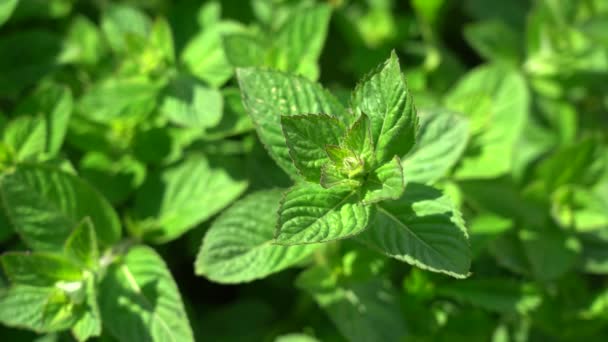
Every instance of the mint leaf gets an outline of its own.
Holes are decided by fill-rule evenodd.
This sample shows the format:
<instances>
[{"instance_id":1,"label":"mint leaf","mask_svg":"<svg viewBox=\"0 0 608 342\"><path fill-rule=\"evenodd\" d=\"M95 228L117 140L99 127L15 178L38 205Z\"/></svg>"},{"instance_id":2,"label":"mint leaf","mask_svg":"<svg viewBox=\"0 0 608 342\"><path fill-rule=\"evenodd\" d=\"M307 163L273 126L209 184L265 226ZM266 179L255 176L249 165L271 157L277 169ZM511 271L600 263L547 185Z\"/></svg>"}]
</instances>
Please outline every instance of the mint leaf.
<instances>
[{"instance_id":1,"label":"mint leaf","mask_svg":"<svg viewBox=\"0 0 608 342\"><path fill-rule=\"evenodd\" d=\"M16 161L22 161L35 160L38 156L44 152L47 138L47 133L45 129L45 123L41 118L28 116L20 116L9 122L3 133L3 140L5 144L9 146L13 153Z\"/></svg>"},{"instance_id":2,"label":"mint leaf","mask_svg":"<svg viewBox=\"0 0 608 342\"><path fill-rule=\"evenodd\" d=\"M82 280L83 274L79 267L66 258L55 254L36 252L32 253L20 252L8 252L0 256L0 260L4 271L11 282L15 284L34 286L51 287L60 281L75 282Z\"/></svg>"},{"instance_id":3,"label":"mint leaf","mask_svg":"<svg viewBox=\"0 0 608 342\"><path fill-rule=\"evenodd\" d=\"M146 240L156 243L164 243L177 238L193 227L214 215L241 195L247 187L247 181L244 176L244 172L237 160L226 157L220 158L208 158L201 154L193 154L189 155L181 162L149 176L135 198L135 215L140 221L142 231L134 233L141 234Z\"/></svg>"},{"instance_id":4,"label":"mint leaf","mask_svg":"<svg viewBox=\"0 0 608 342\"><path fill-rule=\"evenodd\" d=\"M273 237L277 220L277 211L282 196L280 190L258 191L239 201L221 215L213 224L205 236L201 249L196 259L195 268L197 274L205 276L214 281L222 283L235 283L246 282L265 277L289 267L299 262L311 254L318 246L309 245L303 246L279 246L272 244Z\"/></svg>"},{"instance_id":5,"label":"mint leaf","mask_svg":"<svg viewBox=\"0 0 608 342\"><path fill-rule=\"evenodd\" d=\"M420 117L421 121L417 144L409 154L402 158L403 171L407 182L422 183L433 183L445 176L458 161L465 149L469 139L469 125L467 120L455 114L434 110L421 112Z\"/></svg>"},{"instance_id":6,"label":"mint leaf","mask_svg":"<svg viewBox=\"0 0 608 342\"><path fill-rule=\"evenodd\" d=\"M236 33L232 34L228 34L223 36L223 46L226 57L232 66L237 67L247 67L262 66L264 63L267 49L264 43L254 35L242 33Z\"/></svg>"},{"instance_id":7,"label":"mint leaf","mask_svg":"<svg viewBox=\"0 0 608 342\"><path fill-rule=\"evenodd\" d=\"M77 225L67 239L63 248L64 254L67 257L73 262L78 264L86 268L93 270L97 269L97 264L99 260L99 252L97 243L97 239L93 225L89 217L87 217Z\"/></svg>"},{"instance_id":8,"label":"mint leaf","mask_svg":"<svg viewBox=\"0 0 608 342\"><path fill-rule=\"evenodd\" d=\"M345 133L345 129L340 121L336 118L332 116L321 114L315 115L303 115L281 116L281 127L292 159L294 164L304 178L309 181L317 183L320 179L321 167L329 161L325 148L328 145L337 145Z\"/></svg>"},{"instance_id":9,"label":"mint leaf","mask_svg":"<svg viewBox=\"0 0 608 342\"><path fill-rule=\"evenodd\" d=\"M370 224L370 228L359 236L359 240L386 255L424 269L436 272L444 273L457 278L464 278L468 276L471 260L467 234L460 212L452 204L450 198L434 188L414 183L409 183L403 196L395 201L387 201L376 205L377 209L374 220Z\"/></svg>"},{"instance_id":10,"label":"mint leaf","mask_svg":"<svg viewBox=\"0 0 608 342\"><path fill-rule=\"evenodd\" d=\"M316 114L323 113L334 116L344 123L349 121L345 114L345 110L338 100L317 84L302 77L292 76L281 72L250 68L238 69L237 75L245 106L255 125L258 135L274 160L293 178L299 178L297 170L293 164L281 130L280 119L282 115Z\"/></svg>"},{"instance_id":11,"label":"mint leaf","mask_svg":"<svg viewBox=\"0 0 608 342\"><path fill-rule=\"evenodd\" d=\"M110 266L105 277L100 284L100 309L104 327L113 337L120 341L138 341L143 340L166 341L195 341L188 320L178 289L165 263L151 248L143 246L137 246L130 249L122 260Z\"/></svg>"},{"instance_id":12,"label":"mint leaf","mask_svg":"<svg viewBox=\"0 0 608 342\"><path fill-rule=\"evenodd\" d=\"M10 288L4 293L0 292L0 322L5 325L12 327L26 328L39 333L54 332L64 330L69 328L78 320L77 308L65 292L57 287L41 287L35 286L17 285Z\"/></svg>"},{"instance_id":13,"label":"mint leaf","mask_svg":"<svg viewBox=\"0 0 608 342\"><path fill-rule=\"evenodd\" d=\"M363 198L363 203L366 204L374 203L390 199L395 200L400 198L405 189L405 185L403 172L400 159L396 156L392 160L379 167L369 174L364 184L363 189L364 193Z\"/></svg>"},{"instance_id":14,"label":"mint leaf","mask_svg":"<svg viewBox=\"0 0 608 342\"><path fill-rule=\"evenodd\" d=\"M110 246L119 240L121 233L121 226L115 211L102 196L87 184L75 176L56 169L40 166L22 165L4 175L0 180L0 191L7 215L15 230L26 244L35 250L52 251L62 247L70 232L81 220L88 216L94 225L99 242L101 246Z\"/></svg>"},{"instance_id":15,"label":"mint leaf","mask_svg":"<svg viewBox=\"0 0 608 342\"><path fill-rule=\"evenodd\" d=\"M85 341L92 337L96 337L101 335L102 327L101 317L97 300L97 294L95 278L91 276L85 282L85 288L86 294L81 316L75 324L73 325L71 330L74 337L79 341Z\"/></svg>"},{"instance_id":16,"label":"mint leaf","mask_svg":"<svg viewBox=\"0 0 608 342\"><path fill-rule=\"evenodd\" d=\"M396 155L402 156L409 152L416 142L416 136L418 120L411 95L403 77L396 54L393 52L388 60L368 75L362 79L355 89L352 95L352 106L359 112L365 113L369 117L376 154L377 163L385 163Z\"/></svg>"},{"instance_id":17,"label":"mint leaf","mask_svg":"<svg viewBox=\"0 0 608 342\"><path fill-rule=\"evenodd\" d=\"M10 17L19 2L19 0L6 0L1 3L0 4L0 26L2 26Z\"/></svg>"},{"instance_id":18,"label":"mint leaf","mask_svg":"<svg viewBox=\"0 0 608 342\"><path fill-rule=\"evenodd\" d=\"M346 148L355 152L360 159L364 161L364 168L369 169L375 167L375 160L373 140L371 129L371 124L368 116L364 114L361 114L348 130L345 135L341 143Z\"/></svg>"},{"instance_id":19,"label":"mint leaf","mask_svg":"<svg viewBox=\"0 0 608 342\"><path fill-rule=\"evenodd\" d=\"M324 242L350 237L360 233L366 228L372 216L373 208L361 204L358 193L354 190L335 187L330 189L325 189L319 185L308 183L302 183L294 186L286 192L280 206L278 224L275 234L275 243L282 245L291 245Z\"/></svg>"}]
</instances>

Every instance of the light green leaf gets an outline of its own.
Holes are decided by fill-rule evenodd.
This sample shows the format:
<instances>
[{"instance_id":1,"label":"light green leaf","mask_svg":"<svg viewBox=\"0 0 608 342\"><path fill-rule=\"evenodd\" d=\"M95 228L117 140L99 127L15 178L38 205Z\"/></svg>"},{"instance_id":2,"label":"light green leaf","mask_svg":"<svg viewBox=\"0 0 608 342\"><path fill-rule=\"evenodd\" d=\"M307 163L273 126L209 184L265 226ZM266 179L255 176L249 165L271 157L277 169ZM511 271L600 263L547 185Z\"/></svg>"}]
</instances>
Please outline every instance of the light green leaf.
<instances>
[{"instance_id":1,"label":"light green leaf","mask_svg":"<svg viewBox=\"0 0 608 342\"><path fill-rule=\"evenodd\" d=\"M150 36L150 43L152 47L156 50L160 51L165 60L169 63L175 63L175 51L173 37L170 24L165 18L160 17L155 20L152 26Z\"/></svg>"},{"instance_id":2,"label":"light green leaf","mask_svg":"<svg viewBox=\"0 0 608 342\"><path fill-rule=\"evenodd\" d=\"M280 121L281 115L317 114L321 113L335 116L346 125L350 121L341 103L320 86L302 77L298 77L275 71L247 68L245 69L238 69L237 74L245 106L253 120L261 141L265 145L273 159L293 178L297 178L297 171L290 158L288 149L281 131Z\"/></svg>"},{"instance_id":3,"label":"light green leaf","mask_svg":"<svg viewBox=\"0 0 608 342\"><path fill-rule=\"evenodd\" d=\"M523 37L521 37L501 20L488 20L467 25L464 29L464 36L468 43L484 58L493 61L509 62L515 64L521 62L521 58L523 54Z\"/></svg>"},{"instance_id":4,"label":"light green leaf","mask_svg":"<svg viewBox=\"0 0 608 342\"><path fill-rule=\"evenodd\" d=\"M294 186L286 192L280 206L278 224L275 234L275 243L282 245L289 245L325 242L350 237L360 233L366 228L372 216L373 207L365 206L360 203L359 195L354 190L335 187L327 189L315 184L303 183Z\"/></svg>"},{"instance_id":5,"label":"light green leaf","mask_svg":"<svg viewBox=\"0 0 608 342\"><path fill-rule=\"evenodd\" d=\"M166 265L159 255L150 248L143 246L137 246L130 249L122 260L110 266L105 277L101 282L99 294L101 316L105 329L118 340L126 342L137 341L195 341L188 320L178 289Z\"/></svg>"},{"instance_id":6,"label":"light green leaf","mask_svg":"<svg viewBox=\"0 0 608 342\"><path fill-rule=\"evenodd\" d=\"M223 37L223 46L227 59L233 67L248 67L263 66L267 52L267 48L261 40L250 34L236 33L234 34L228 34Z\"/></svg>"},{"instance_id":7,"label":"light green leaf","mask_svg":"<svg viewBox=\"0 0 608 342\"><path fill-rule=\"evenodd\" d=\"M87 184L75 176L52 168L23 165L4 175L0 181L0 191L7 215L15 230L21 237L24 243L36 250L43 250L54 251L62 247L73 228L84 218L89 216L95 228L101 246L109 246L118 241L121 235L121 226L115 211L102 196Z\"/></svg>"},{"instance_id":8,"label":"light green leaf","mask_svg":"<svg viewBox=\"0 0 608 342\"><path fill-rule=\"evenodd\" d=\"M43 287L19 285L12 287L4 293L0 292L0 322L5 325L12 327L26 328L39 333L53 332L67 329L73 325L78 318L77 306L73 304L66 293L57 287Z\"/></svg>"},{"instance_id":9,"label":"light green leaf","mask_svg":"<svg viewBox=\"0 0 608 342\"><path fill-rule=\"evenodd\" d=\"M513 279L505 278L480 278L478 279L470 279L464 282L458 281L443 284L437 287L437 294L472 304L477 307L481 307L488 310L500 313L511 314L526 314L535 309L541 304L542 300L541 292L537 287L530 283L518 282Z\"/></svg>"},{"instance_id":10,"label":"light green leaf","mask_svg":"<svg viewBox=\"0 0 608 342\"><path fill-rule=\"evenodd\" d=\"M143 235L146 240L156 243L163 243L173 240L198 224L206 220L217 213L241 195L246 189L248 184L244 176L244 171L239 159L226 157L218 158L209 158L199 154L191 154L181 162L154 174L150 175L136 196L135 203L135 213L138 219L151 219L150 226L146 227L147 223L142 221Z\"/></svg>"},{"instance_id":11,"label":"light green leaf","mask_svg":"<svg viewBox=\"0 0 608 342\"><path fill-rule=\"evenodd\" d=\"M15 158L19 161L25 161L35 159L44 152L47 138L44 121L40 118L28 116L20 116L9 122L3 133L3 140L5 144L11 147L15 154Z\"/></svg>"},{"instance_id":12,"label":"light green leaf","mask_svg":"<svg viewBox=\"0 0 608 342\"><path fill-rule=\"evenodd\" d=\"M213 224L205 236L203 243L195 264L196 273L219 283L240 283L260 279L289 267L299 262L311 254L318 246L313 245L299 246L280 246L272 244L277 220L277 211L282 196L280 190L260 191L250 195L236 203L222 214Z\"/></svg>"},{"instance_id":13,"label":"light green leaf","mask_svg":"<svg viewBox=\"0 0 608 342\"><path fill-rule=\"evenodd\" d=\"M517 71L496 65L486 65L469 72L447 95L445 101L448 108L462 113L471 119L471 133L473 137L455 174L458 179L482 178L493 178L508 172L512 169L516 144L523 130L528 116L529 96L525 80Z\"/></svg>"},{"instance_id":14,"label":"light green leaf","mask_svg":"<svg viewBox=\"0 0 608 342\"><path fill-rule=\"evenodd\" d=\"M64 254L67 257L73 262L83 266L88 269L95 270L99 261L99 252L97 243L97 239L93 225L89 217L87 217L77 225L67 239L63 248Z\"/></svg>"},{"instance_id":15,"label":"light green leaf","mask_svg":"<svg viewBox=\"0 0 608 342\"><path fill-rule=\"evenodd\" d=\"M382 253L426 270L443 273L458 278L466 278L469 272L471 257L466 230L460 213L453 205L450 198L434 188L414 183L409 183L403 196L395 201L387 201L376 205L377 209L375 218L370 224L370 228L359 236L359 240Z\"/></svg>"},{"instance_id":16,"label":"light green leaf","mask_svg":"<svg viewBox=\"0 0 608 342\"><path fill-rule=\"evenodd\" d=\"M82 280L83 274L80 268L68 259L60 255L36 252L32 253L22 252L6 252L0 258L4 272L13 284L33 286L52 287L59 281L74 282Z\"/></svg>"},{"instance_id":17,"label":"light green leaf","mask_svg":"<svg viewBox=\"0 0 608 342\"><path fill-rule=\"evenodd\" d=\"M3 0L0 4L0 26L2 26L10 17L19 2L19 0Z\"/></svg>"},{"instance_id":18,"label":"light green leaf","mask_svg":"<svg viewBox=\"0 0 608 342\"><path fill-rule=\"evenodd\" d=\"M337 145L345 133L345 129L341 122L334 116L322 114L315 115L299 115L281 116L281 126L293 163L305 179L311 182L319 182L321 171L321 167L329 161L325 148L328 145Z\"/></svg>"},{"instance_id":19,"label":"light green leaf","mask_svg":"<svg viewBox=\"0 0 608 342\"><path fill-rule=\"evenodd\" d=\"M395 156L392 160L379 167L369 174L364 184L363 189L364 193L363 198L363 204L369 204L387 200L395 200L400 198L406 187L404 180L404 175L399 157Z\"/></svg>"},{"instance_id":20,"label":"light green leaf","mask_svg":"<svg viewBox=\"0 0 608 342\"><path fill-rule=\"evenodd\" d=\"M300 8L294 11L281 28L276 35L276 39L273 43L272 64L277 69L303 75L312 80L316 80L319 75L319 70L317 64L317 60L321 53L327 34L331 12L331 6L323 4L315 6Z\"/></svg>"},{"instance_id":21,"label":"light green leaf","mask_svg":"<svg viewBox=\"0 0 608 342\"><path fill-rule=\"evenodd\" d=\"M16 116L30 115L41 119L44 123L46 133L45 138L44 152L51 156L55 156L59 153L65 137L70 117L72 112L73 102L72 93L68 87L56 85L49 85L40 88L29 96L24 102L19 105L15 111Z\"/></svg>"},{"instance_id":22,"label":"light green leaf","mask_svg":"<svg viewBox=\"0 0 608 342\"><path fill-rule=\"evenodd\" d=\"M243 105L240 92L237 88L228 87L221 90L224 100L224 112L221 117L221 121L216 126L206 129L204 135L205 139L213 140L241 134L253 130L254 126Z\"/></svg>"},{"instance_id":23,"label":"light green leaf","mask_svg":"<svg viewBox=\"0 0 608 342\"><path fill-rule=\"evenodd\" d=\"M141 11L131 6L120 4L111 4L103 14L101 22L101 27L110 46L115 52L122 53L127 52L130 39L145 39L150 31L151 26L151 22L147 16Z\"/></svg>"},{"instance_id":24,"label":"light green leaf","mask_svg":"<svg viewBox=\"0 0 608 342\"><path fill-rule=\"evenodd\" d=\"M376 152L377 163L384 163L396 156L402 156L409 152L416 142L416 137L418 126L418 119L411 95L401 71L398 59L394 51L388 60L361 80L352 94L352 104L358 111L366 114L370 119L373 142Z\"/></svg>"},{"instance_id":25,"label":"light green leaf","mask_svg":"<svg viewBox=\"0 0 608 342\"><path fill-rule=\"evenodd\" d=\"M291 334L282 335L277 337L274 341L275 342L318 342L320 341L311 336L301 333L289 333Z\"/></svg>"},{"instance_id":26,"label":"light green leaf","mask_svg":"<svg viewBox=\"0 0 608 342\"><path fill-rule=\"evenodd\" d=\"M402 157L402 163L404 175L407 182L424 183L434 183L442 177L446 175L449 171L457 162L461 156L468 142L469 136L469 125L467 120L455 114L437 111L424 111L420 113L421 124L417 144L407 156Z\"/></svg>"},{"instance_id":27,"label":"light green leaf","mask_svg":"<svg viewBox=\"0 0 608 342\"><path fill-rule=\"evenodd\" d=\"M369 117L362 113L347 131L341 143L342 146L356 153L359 158L364 161L364 168L368 170L371 168L375 167L375 161L373 139Z\"/></svg>"},{"instance_id":28,"label":"light green leaf","mask_svg":"<svg viewBox=\"0 0 608 342\"><path fill-rule=\"evenodd\" d=\"M62 57L62 60L74 63L80 63L90 65L95 65L104 56L107 49L100 30L93 21L83 15L77 15L72 21L66 36L66 51Z\"/></svg>"},{"instance_id":29,"label":"light green leaf","mask_svg":"<svg viewBox=\"0 0 608 342\"><path fill-rule=\"evenodd\" d=\"M219 90L207 87L194 79L186 75L179 75L169 86L166 95L161 106L161 112L172 122L177 125L192 128L206 128L216 126L221 120L223 109L223 99L222 94Z\"/></svg>"},{"instance_id":30,"label":"light green leaf","mask_svg":"<svg viewBox=\"0 0 608 342\"><path fill-rule=\"evenodd\" d=\"M222 43L222 35L241 32L245 29L241 25L235 22L218 22L217 24L207 27L188 42L184 48L181 57L181 61L190 72L197 77L212 86L218 87L222 85L232 76L234 71L225 54Z\"/></svg>"},{"instance_id":31,"label":"light green leaf","mask_svg":"<svg viewBox=\"0 0 608 342\"><path fill-rule=\"evenodd\" d=\"M83 311L82 315L76 323L72 327L71 331L76 340L84 342L92 337L96 337L101 335L102 327L101 317L97 300L97 294L96 285L94 277L89 277L86 281L86 293L85 302L81 310Z\"/></svg>"}]
</instances>

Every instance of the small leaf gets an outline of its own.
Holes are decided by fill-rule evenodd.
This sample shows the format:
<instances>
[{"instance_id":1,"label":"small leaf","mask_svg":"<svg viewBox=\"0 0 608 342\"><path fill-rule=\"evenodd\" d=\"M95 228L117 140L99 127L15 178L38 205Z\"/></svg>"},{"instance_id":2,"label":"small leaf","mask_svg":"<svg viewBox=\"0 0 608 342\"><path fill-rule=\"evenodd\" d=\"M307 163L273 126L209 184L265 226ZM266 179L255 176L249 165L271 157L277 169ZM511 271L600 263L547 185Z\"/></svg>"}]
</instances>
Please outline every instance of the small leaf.
<instances>
[{"instance_id":1,"label":"small leaf","mask_svg":"<svg viewBox=\"0 0 608 342\"><path fill-rule=\"evenodd\" d=\"M375 165L373 138L371 130L370 121L367 115L361 114L359 117L348 130L341 143L341 145L350 150L355 152L358 156L358 157L364 161L366 169L372 169Z\"/></svg>"},{"instance_id":2,"label":"small leaf","mask_svg":"<svg viewBox=\"0 0 608 342\"><path fill-rule=\"evenodd\" d=\"M247 68L245 69L238 69L237 74L244 104L256 127L258 135L274 160L293 178L299 178L297 171L289 155L289 151L281 130L280 120L282 115L293 115L326 113L334 116L344 123L348 123L345 110L338 100L317 84L303 78L275 71Z\"/></svg>"},{"instance_id":3,"label":"small leaf","mask_svg":"<svg viewBox=\"0 0 608 342\"><path fill-rule=\"evenodd\" d=\"M89 217L85 217L74 229L66 241L63 250L64 250L64 254L74 262L92 270L96 270L99 259L99 252L97 243L97 239L93 225Z\"/></svg>"},{"instance_id":4,"label":"small leaf","mask_svg":"<svg viewBox=\"0 0 608 342\"><path fill-rule=\"evenodd\" d=\"M409 152L416 142L416 135L418 127L418 119L410 92L403 77L396 54L393 52L388 60L364 78L358 85L352 95L352 104L359 112L364 113L369 117L374 146L376 151L376 158L378 163L386 163L396 155L402 156Z\"/></svg>"},{"instance_id":5,"label":"small leaf","mask_svg":"<svg viewBox=\"0 0 608 342\"><path fill-rule=\"evenodd\" d=\"M451 113L437 111L421 112L421 124L417 144L411 152L406 156L402 157L402 164L405 177L407 182L426 183L433 183L445 175L457 162L461 156L468 142L469 130L469 125L467 120Z\"/></svg>"},{"instance_id":6,"label":"small leaf","mask_svg":"<svg viewBox=\"0 0 608 342\"><path fill-rule=\"evenodd\" d=\"M325 242L349 237L360 233L366 228L373 212L373 208L361 204L356 191L350 189L338 188L325 189L318 185L309 183L302 183L293 187L286 192L280 206L278 224L275 234L275 243L282 245L289 245Z\"/></svg>"},{"instance_id":7,"label":"small leaf","mask_svg":"<svg viewBox=\"0 0 608 342\"><path fill-rule=\"evenodd\" d=\"M88 216L94 225L100 246L109 246L118 241L121 235L121 226L116 213L106 200L87 184L73 175L56 169L42 166L21 165L11 172L4 175L0 180L0 191L7 215L15 230L21 237L24 243L36 250L54 251L61 248L75 226L83 219Z\"/></svg>"},{"instance_id":8,"label":"small leaf","mask_svg":"<svg viewBox=\"0 0 608 342\"><path fill-rule=\"evenodd\" d=\"M312 182L318 182L320 178L320 168L329 161L328 155L325 150L326 145L336 145L345 133L345 130L341 123L334 117L327 115L320 114L318 115L303 115L281 116L281 126L293 163L305 179Z\"/></svg>"},{"instance_id":9,"label":"small leaf","mask_svg":"<svg viewBox=\"0 0 608 342\"><path fill-rule=\"evenodd\" d=\"M97 337L101 335L102 326L101 317L97 300L97 294L96 285L94 277L89 277L86 281L86 294L84 306L81 310L83 311L81 316L75 324L73 325L71 330L74 337L79 341L83 342L93 337Z\"/></svg>"},{"instance_id":10,"label":"small leaf","mask_svg":"<svg viewBox=\"0 0 608 342\"><path fill-rule=\"evenodd\" d=\"M235 33L233 34L228 34L223 37L223 46L227 59L233 67L248 67L263 66L267 48L263 42L250 34Z\"/></svg>"},{"instance_id":11,"label":"small leaf","mask_svg":"<svg viewBox=\"0 0 608 342\"><path fill-rule=\"evenodd\" d=\"M253 193L236 203L222 214L213 224L205 236L203 243L195 264L196 273L219 283L236 283L247 282L265 277L289 267L301 261L313 252L318 246L311 245L301 246L274 246L272 242L277 220L277 211L281 197L281 193L278 189Z\"/></svg>"},{"instance_id":12,"label":"small leaf","mask_svg":"<svg viewBox=\"0 0 608 342\"><path fill-rule=\"evenodd\" d=\"M363 200L364 205L392 199L393 200L399 199L405 190L405 185L403 172L400 159L396 156L390 161L379 167L370 174L368 176L364 184L363 191L364 191Z\"/></svg>"},{"instance_id":13,"label":"small leaf","mask_svg":"<svg viewBox=\"0 0 608 342\"><path fill-rule=\"evenodd\" d=\"M209 158L199 154L190 154L182 162L150 175L136 196L135 201L135 213L137 218L143 220L151 220L151 227L144 227L143 235L146 240L156 243L164 243L172 240L180 236L190 229L214 215L241 195L246 189L248 184L239 160L227 157L219 158Z\"/></svg>"},{"instance_id":14,"label":"small leaf","mask_svg":"<svg viewBox=\"0 0 608 342\"><path fill-rule=\"evenodd\" d=\"M62 281L75 282L82 280L83 274L80 268L69 260L59 255L44 253L6 252L0 258L4 271L12 283L16 284L32 286L41 286L52 287L58 282Z\"/></svg>"},{"instance_id":15,"label":"small leaf","mask_svg":"<svg viewBox=\"0 0 608 342\"><path fill-rule=\"evenodd\" d=\"M9 122L3 133L3 140L6 145L10 146L14 153L17 161L25 161L37 159L45 150L47 135L44 121L40 118L28 116L20 116Z\"/></svg>"},{"instance_id":16,"label":"small leaf","mask_svg":"<svg viewBox=\"0 0 608 342\"><path fill-rule=\"evenodd\" d=\"M471 260L467 234L461 215L453 205L449 197L434 188L414 183L409 183L403 196L395 201L387 201L377 205L376 218L370 223L370 227L358 239L373 248L389 256L427 270L444 273L457 278L464 278L468 276Z\"/></svg>"},{"instance_id":17,"label":"small leaf","mask_svg":"<svg viewBox=\"0 0 608 342\"><path fill-rule=\"evenodd\" d=\"M101 282L99 295L101 315L104 327L116 340L125 342L138 341L194 341L193 334L177 287L166 265L159 255L150 248L143 246L137 246L130 249L122 260L110 266L105 277Z\"/></svg>"}]
</instances>

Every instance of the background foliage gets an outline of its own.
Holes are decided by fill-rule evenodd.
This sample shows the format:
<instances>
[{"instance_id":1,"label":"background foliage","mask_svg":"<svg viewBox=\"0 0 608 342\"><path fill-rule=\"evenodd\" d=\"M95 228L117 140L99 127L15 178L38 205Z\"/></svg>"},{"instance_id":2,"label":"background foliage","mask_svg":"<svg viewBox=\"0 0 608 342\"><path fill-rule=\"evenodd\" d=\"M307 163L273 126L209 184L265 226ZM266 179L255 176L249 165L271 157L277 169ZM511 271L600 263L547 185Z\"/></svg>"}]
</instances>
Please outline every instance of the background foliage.
<instances>
[{"instance_id":1,"label":"background foliage","mask_svg":"<svg viewBox=\"0 0 608 342\"><path fill-rule=\"evenodd\" d=\"M410 0L250 0L197 1L139 0L0 0L0 333L5 341L192 341L555 341L608 341L608 2L601 0ZM324 121L303 130L305 118L291 121L277 114L329 114L345 119L348 105L369 116L373 146L382 146L374 156L388 166L377 173L383 184L406 184L403 196L384 188L364 188L373 207L347 202L352 217L340 211L329 219L327 241L357 234L355 238L318 244L291 245L293 241L320 242L285 223L275 237L275 224L303 206L323 206L343 195L333 187L319 200L320 185L298 185L282 195L300 176L309 181L324 176L323 187L346 179L320 167L329 158L309 148L316 138L349 147ZM406 134L378 140L377 104L406 95L397 106L410 123L419 120L416 145ZM394 231L395 219L411 234ZM291 88L306 96L283 96ZM361 134L360 148L370 142Z\"/></svg>"}]
</instances>

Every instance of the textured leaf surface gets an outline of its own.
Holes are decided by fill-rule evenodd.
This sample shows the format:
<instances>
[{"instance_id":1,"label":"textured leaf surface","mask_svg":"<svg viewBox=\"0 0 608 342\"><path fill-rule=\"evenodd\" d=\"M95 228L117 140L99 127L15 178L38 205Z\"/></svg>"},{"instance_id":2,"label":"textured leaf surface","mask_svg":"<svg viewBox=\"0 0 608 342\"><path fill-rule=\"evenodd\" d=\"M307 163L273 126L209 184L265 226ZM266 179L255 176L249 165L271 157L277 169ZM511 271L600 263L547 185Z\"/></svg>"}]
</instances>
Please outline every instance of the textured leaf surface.
<instances>
[{"instance_id":1,"label":"textured leaf surface","mask_svg":"<svg viewBox=\"0 0 608 342\"><path fill-rule=\"evenodd\" d=\"M88 216L94 225L100 244L104 246L111 245L120 239L121 231L120 223L113 208L90 186L75 176L55 169L39 166L31 166L23 165L3 177L0 182L0 190L7 214L16 232L20 235L24 242L34 249L53 251L61 247L73 228L83 219Z\"/></svg>"},{"instance_id":2,"label":"textured leaf surface","mask_svg":"<svg viewBox=\"0 0 608 342\"><path fill-rule=\"evenodd\" d=\"M395 200L400 198L405 189L404 177L400 159L396 155L392 160L379 167L369 175L363 188L364 194L363 199L363 203L367 204L374 203L390 199Z\"/></svg>"},{"instance_id":3,"label":"textured leaf surface","mask_svg":"<svg viewBox=\"0 0 608 342\"><path fill-rule=\"evenodd\" d=\"M310 245L286 246L280 246L272 244L277 220L277 211L282 195L280 190L260 191L250 195L236 203L222 214L212 225L205 237L195 264L196 273L205 276L214 281L222 283L233 283L246 282L262 278L282 270L295 264L311 254L318 246Z\"/></svg>"},{"instance_id":4,"label":"textured leaf surface","mask_svg":"<svg viewBox=\"0 0 608 342\"><path fill-rule=\"evenodd\" d=\"M427 270L444 273L459 278L465 278L468 274L471 262L471 258L466 230L460 212L455 209L450 198L434 188L414 183L409 183L403 197L395 201L387 201L377 205L377 211L374 219L370 224L370 228L359 236L360 240L381 252L389 256Z\"/></svg>"},{"instance_id":5,"label":"textured leaf surface","mask_svg":"<svg viewBox=\"0 0 608 342\"><path fill-rule=\"evenodd\" d=\"M284 136L292 159L294 164L307 181L318 183L321 175L321 167L329 161L327 153L325 149L326 145L337 145L345 132L343 125L334 117L322 114L320 115L303 115L281 116L281 124Z\"/></svg>"},{"instance_id":6,"label":"textured leaf surface","mask_svg":"<svg viewBox=\"0 0 608 342\"><path fill-rule=\"evenodd\" d=\"M317 114L322 113L335 116L342 122L348 122L343 106L329 93L317 84L301 77L293 76L280 72L260 69L245 68L247 69L239 69L237 74L245 106L253 120L259 137L268 150L273 159L290 175L294 178L298 177L297 170L293 164L281 130L280 119L282 115Z\"/></svg>"},{"instance_id":7,"label":"textured leaf surface","mask_svg":"<svg viewBox=\"0 0 608 342\"><path fill-rule=\"evenodd\" d=\"M53 286L60 281L81 281L83 274L78 266L62 256L46 253L7 252L0 257L4 272L12 283L17 284L36 286Z\"/></svg>"},{"instance_id":8,"label":"textured leaf surface","mask_svg":"<svg viewBox=\"0 0 608 342\"><path fill-rule=\"evenodd\" d=\"M278 224L275 236L276 243L283 245L289 245L325 242L349 237L360 233L365 229L372 215L372 207L362 205L356 191L339 187L325 189L319 185L308 183L303 183L295 186L286 192L280 206Z\"/></svg>"},{"instance_id":9,"label":"textured leaf surface","mask_svg":"<svg viewBox=\"0 0 608 342\"><path fill-rule=\"evenodd\" d=\"M445 176L460 158L468 142L469 128L468 122L463 118L449 112L433 111L420 113L421 124L417 143L412 152L402 159L402 164L405 178L407 182L424 183L432 183Z\"/></svg>"},{"instance_id":10,"label":"textured leaf surface","mask_svg":"<svg viewBox=\"0 0 608 342\"><path fill-rule=\"evenodd\" d=\"M403 156L413 147L416 141L416 134L418 123L418 118L413 104L413 100L403 77L396 54L393 52L388 60L364 78L354 91L352 97L352 104L361 112L365 113L370 119L372 134L376 151L376 158L379 163L387 162L396 155Z\"/></svg>"},{"instance_id":11,"label":"textured leaf surface","mask_svg":"<svg viewBox=\"0 0 608 342\"><path fill-rule=\"evenodd\" d=\"M99 253L97 239L93 225L90 219L87 217L77 225L67 239L63 249L64 255L71 259L72 261L89 269L95 269L99 260Z\"/></svg>"},{"instance_id":12,"label":"textured leaf surface","mask_svg":"<svg viewBox=\"0 0 608 342\"><path fill-rule=\"evenodd\" d=\"M19 161L24 161L33 159L44 152L47 137L45 127L44 121L39 118L28 116L21 116L10 122L5 129L3 136L3 140L5 144L11 147L15 154L16 159Z\"/></svg>"},{"instance_id":13,"label":"textured leaf surface","mask_svg":"<svg viewBox=\"0 0 608 342\"><path fill-rule=\"evenodd\" d=\"M244 176L244 171L237 160L226 157L220 158L208 158L200 154L191 154L182 162L150 176L136 196L135 211L139 218L152 220L151 227L145 228L144 237L150 241L157 243L163 243L174 239L218 212L240 196L247 187L247 182Z\"/></svg>"},{"instance_id":14,"label":"textured leaf surface","mask_svg":"<svg viewBox=\"0 0 608 342\"><path fill-rule=\"evenodd\" d=\"M137 246L130 249L123 260L111 265L106 276L100 286L100 307L104 328L119 341L190 341L194 340L178 289L165 263L152 249L142 246Z\"/></svg>"}]
</instances>

